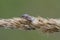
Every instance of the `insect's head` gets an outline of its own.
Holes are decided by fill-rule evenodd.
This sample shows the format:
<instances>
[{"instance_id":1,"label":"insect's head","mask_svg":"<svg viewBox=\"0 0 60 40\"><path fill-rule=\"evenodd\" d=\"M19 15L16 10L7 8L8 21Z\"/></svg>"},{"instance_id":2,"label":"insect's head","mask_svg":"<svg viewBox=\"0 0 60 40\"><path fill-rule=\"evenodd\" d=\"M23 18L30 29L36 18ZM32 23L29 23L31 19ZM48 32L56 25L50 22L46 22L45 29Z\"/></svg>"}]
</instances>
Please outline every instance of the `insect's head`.
<instances>
[{"instance_id":1,"label":"insect's head","mask_svg":"<svg viewBox=\"0 0 60 40\"><path fill-rule=\"evenodd\" d=\"M23 14L22 17L23 18L29 21L33 21L31 19L33 18L28 14Z\"/></svg>"}]
</instances>

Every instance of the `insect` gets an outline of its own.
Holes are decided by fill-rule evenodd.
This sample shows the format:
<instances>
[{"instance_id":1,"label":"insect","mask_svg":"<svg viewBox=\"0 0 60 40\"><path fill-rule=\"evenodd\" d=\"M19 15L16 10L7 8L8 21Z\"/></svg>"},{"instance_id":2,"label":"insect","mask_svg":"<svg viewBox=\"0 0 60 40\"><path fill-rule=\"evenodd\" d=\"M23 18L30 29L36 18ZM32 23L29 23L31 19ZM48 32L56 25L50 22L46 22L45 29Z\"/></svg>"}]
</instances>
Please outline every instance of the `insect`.
<instances>
[{"instance_id":1,"label":"insect","mask_svg":"<svg viewBox=\"0 0 60 40\"><path fill-rule=\"evenodd\" d=\"M39 17L34 17L27 14L24 14L22 17L27 20L31 22L29 23L33 26L30 27L34 27L37 31L37 29L40 29L44 32L52 33L55 32L59 32L60 28L60 25L57 24L60 24L58 21L58 18L57 20L55 19L48 19L38 16Z\"/></svg>"}]
</instances>

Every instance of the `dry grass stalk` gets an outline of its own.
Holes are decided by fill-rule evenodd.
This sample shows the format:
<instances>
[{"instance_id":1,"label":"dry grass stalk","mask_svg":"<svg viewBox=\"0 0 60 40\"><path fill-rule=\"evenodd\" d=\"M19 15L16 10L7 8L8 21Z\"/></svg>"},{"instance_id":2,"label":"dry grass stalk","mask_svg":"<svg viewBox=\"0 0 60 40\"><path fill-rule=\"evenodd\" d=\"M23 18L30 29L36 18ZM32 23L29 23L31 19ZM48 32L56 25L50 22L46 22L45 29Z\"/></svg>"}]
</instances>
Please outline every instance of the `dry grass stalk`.
<instances>
[{"instance_id":1,"label":"dry grass stalk","mask_svg":"<svg viewBox=\"0 0 60 40\"><path fill-rule=\"evenodd\" d=\"M52 33L55 32L59 32L60 30L60 19L56 19L50 18L52 19L48 19L41 17L34 17L29 15L27 16L28 15L23 15L23 17L21 19L20 17L18 18L6 19L0 19L0 29L1 27L4 28L9 29L7 28L12 29L27 30L35 30L39 29L40 31L40 29L44 32Z\"/></svg>"},{"instance_id":2,"label":"dry grass stalk","mask_svg":"<svg viewBox=\"0 0 60 40\"><path fill-rule=\"evenodd\" d=\"M25 20L27 19L19 18L14 18L10 19L0 19L0 28L11 29L15 29L24 30L28 30L29 26L28 23L29 25L29 21Z\"/></svg>"}]
</instances>

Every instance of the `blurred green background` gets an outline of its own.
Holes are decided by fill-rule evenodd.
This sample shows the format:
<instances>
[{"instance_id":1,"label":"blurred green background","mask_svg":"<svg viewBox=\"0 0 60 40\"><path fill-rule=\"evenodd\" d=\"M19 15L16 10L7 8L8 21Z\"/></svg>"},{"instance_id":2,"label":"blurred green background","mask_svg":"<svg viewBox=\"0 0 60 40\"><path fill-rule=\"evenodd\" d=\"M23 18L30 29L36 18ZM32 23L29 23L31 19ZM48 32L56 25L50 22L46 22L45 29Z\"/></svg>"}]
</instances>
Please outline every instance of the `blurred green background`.
<instances>
[{"instance_id":1,"label":"blurred green background","mask_svg":"<svg viewBox=\"0 0 60 40\"><path fill-rule=\"evenodd\" d=\"M27 13L34 16L39 16L53 18L51 17L56 18L60 18L60 0L0 0L0 18L7 18L18 17L24 14L25 13ZM0 29L0 40L60 40L60 33L56 33L50 34L41 33L40 31L26 31L12 30Z\"/></svg>"}]
</instances>

